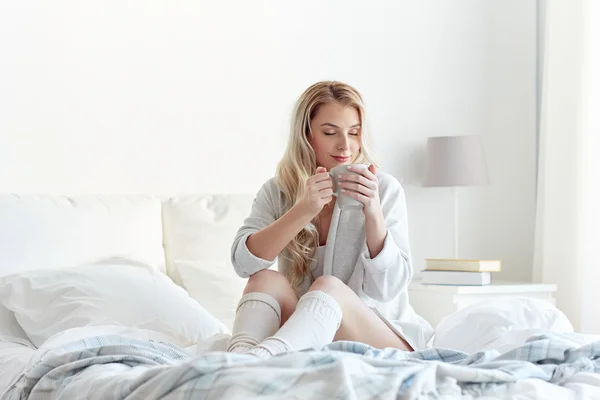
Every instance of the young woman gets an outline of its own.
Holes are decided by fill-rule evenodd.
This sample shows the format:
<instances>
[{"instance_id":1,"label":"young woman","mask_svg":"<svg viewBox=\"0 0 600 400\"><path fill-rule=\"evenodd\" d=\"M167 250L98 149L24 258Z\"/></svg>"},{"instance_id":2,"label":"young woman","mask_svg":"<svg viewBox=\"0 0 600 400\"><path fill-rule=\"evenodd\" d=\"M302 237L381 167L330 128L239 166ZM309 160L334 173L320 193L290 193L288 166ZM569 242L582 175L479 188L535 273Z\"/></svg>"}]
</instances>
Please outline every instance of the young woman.
<instances>
[{"instance_id":1,"label":"young woman","mask_svg":"<svg viewBox=\"0 0 600 400\"><path fill-rule=\"evenodd\" d=\"M390 175L378 171L367 139L365 110L361 96L354 88L342 83L329 81L314 84L302 94L295 107L287 150L278 167L276 176L263 185L255 198L251 212L238 232L232 246L232 262L238 274L249 279L238 307L228 351L250 353L264 358L283 352L320 347L334 340L360 341L378 348L393 347L409 351L425 347L433 331L426 321L415 314L408 302L407 287L413 274L410 257L405 199L403 190L398 181ZM341 195L350 196L363 204L362 209L341 210L332 192L333 182L328 172L331 168L345 164L357 164L350 170L358 174L343 174L340 178ZM277 258L278 272L270 269Z\"/></svg>"}]
</instances>

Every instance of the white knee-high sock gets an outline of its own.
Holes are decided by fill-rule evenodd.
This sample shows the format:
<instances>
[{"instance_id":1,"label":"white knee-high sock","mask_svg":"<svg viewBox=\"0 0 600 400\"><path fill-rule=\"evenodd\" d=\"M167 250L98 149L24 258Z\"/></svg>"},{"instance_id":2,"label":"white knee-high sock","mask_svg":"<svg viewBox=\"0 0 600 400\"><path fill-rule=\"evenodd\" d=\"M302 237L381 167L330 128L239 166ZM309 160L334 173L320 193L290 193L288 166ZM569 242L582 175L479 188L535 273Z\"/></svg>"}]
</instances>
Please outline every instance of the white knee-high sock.
<instances>
[{"instance_id":1,"label":"white knee-high sock","mask_svg":"<svg viewBox=\"0 0 600 400\"><path fill-rule=\"evenodd\" d=\"M228 346L227 351L241 353L245 352L276 332L279 329L281 321L281 311L280 306L276 299L266 293L256 292L245 294L241 299L236 312L236 316L232 330L232 336Z\"/></svg>"},{"instance_id":2,"label":"white knee-high sock","mask_svg":"<svg viewBox=\"0 0 600 400\"><path fill-rule=\"evenodd\" d=\"M302 296L298 303L295 311L288 320L275 335L266 339L247 352L262 358L267 358L279 353L312 348L319 348L331 342L340 325L342 317L342 309L336 300L326 293L319 291L311 291Z\"/></svg>"}]
</instances>

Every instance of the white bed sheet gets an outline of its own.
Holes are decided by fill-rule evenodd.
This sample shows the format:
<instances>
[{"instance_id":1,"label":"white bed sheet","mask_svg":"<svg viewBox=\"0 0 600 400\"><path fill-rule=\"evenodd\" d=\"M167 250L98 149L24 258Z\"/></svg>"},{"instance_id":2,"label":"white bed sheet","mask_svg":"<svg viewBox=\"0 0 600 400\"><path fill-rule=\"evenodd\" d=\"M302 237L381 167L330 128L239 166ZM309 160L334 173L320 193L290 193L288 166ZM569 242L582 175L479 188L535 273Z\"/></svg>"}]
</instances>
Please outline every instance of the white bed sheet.
<instances>
[{"instance_id":1,"label":"white bed sheet","mask_svg":"<svg viewBox=\"0 0 600 400\"><path fill-rule=\"evenodd\" d=\"M6 390L15 378L23 372L29 361L35 352L35 350L22 344L9 341L5 338L0 336L0 395Z\"/></svg>"}]
</instances>

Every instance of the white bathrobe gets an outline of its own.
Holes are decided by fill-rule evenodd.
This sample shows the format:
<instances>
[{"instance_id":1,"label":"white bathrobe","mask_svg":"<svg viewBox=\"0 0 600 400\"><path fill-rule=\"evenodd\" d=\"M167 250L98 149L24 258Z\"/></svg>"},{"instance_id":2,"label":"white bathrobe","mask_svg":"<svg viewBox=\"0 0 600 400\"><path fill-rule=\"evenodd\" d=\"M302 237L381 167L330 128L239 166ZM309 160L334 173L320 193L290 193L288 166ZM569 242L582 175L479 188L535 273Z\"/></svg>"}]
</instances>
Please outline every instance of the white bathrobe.
<instances>
[{"instance_id":1,"label":"white bathrobe","mask_svg":"<svg viewBox=\"0 0 600 400\"><path fill-rule=\"evenodd\" d=\"M378 312L385 322L408 342L415 350L426 347L433 334L433 330L429 323L415 313L409 303L408 294L408 287L413 274L409 245L406 204L404 192L399 182L389 174L377 172L381 205L387 229L387 233L382 250L375 258L371 258L366 242L365 219L361 209L341 210L336 202L325 247L321 246L315 255L316 260L311 267L316 278L321 275L333 275L349 286L366 304ZM284 214L283 199L275 178L271 178L262 186L254 200L251 212L238 231L232 246L232 263L237 273L242 277L247 277L261 270L269 268L275 261L258 258L247 249L246 242L250 235L269 225ZM279 254L277 269L285 274L290 267L290 262ZM308 276L301 287L299 295L305 293L311 284Z\"/></svg>"}]
</instances>

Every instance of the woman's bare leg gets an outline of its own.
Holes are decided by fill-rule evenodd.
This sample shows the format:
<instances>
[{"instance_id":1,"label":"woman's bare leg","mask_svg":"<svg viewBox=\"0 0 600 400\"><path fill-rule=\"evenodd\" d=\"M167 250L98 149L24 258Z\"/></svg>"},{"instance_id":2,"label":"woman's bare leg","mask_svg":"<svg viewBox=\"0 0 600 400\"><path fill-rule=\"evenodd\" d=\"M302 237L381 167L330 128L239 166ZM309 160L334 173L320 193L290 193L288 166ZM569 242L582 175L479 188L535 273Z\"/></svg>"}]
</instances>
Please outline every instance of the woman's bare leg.
<instances>
[{"instance_id":1,"label":"woman's bare leg","mask_svg":"<svg viewBox=\"0 0 600 400\"><path fill-rule=\"evenodd\" d=\"M317 279L310 288L310 291L316 290L324 292L336 299L342 309L343 315L340 327L334 337L334 341L345 340L362 342L377 348L393 347L408 351L413 350L407 342L401 338L370 308L346 285L337 278L330 276L322 276Z\"/></svg>"},{"instance_id":2,"label":"woman's bare leg","mask_svg":"<svg viewBox=\"0 0 600 400\"><path fill-rule=\"evenodd\" d=\"M272 356L279 353L314 347L320 347L334 340L346 340L359 341L378 348L393 347L408 351L412 350L408 344L393 331L386 324L374 311L364 304L352 290L335 277L325 276L317 279L306 294L298 301L296 309L288 320L278 331L262 341L247 352L262 358ZM276 289L269 292L277 296L282 295Z\"/></svg>"}]
</instances>

